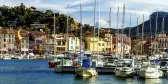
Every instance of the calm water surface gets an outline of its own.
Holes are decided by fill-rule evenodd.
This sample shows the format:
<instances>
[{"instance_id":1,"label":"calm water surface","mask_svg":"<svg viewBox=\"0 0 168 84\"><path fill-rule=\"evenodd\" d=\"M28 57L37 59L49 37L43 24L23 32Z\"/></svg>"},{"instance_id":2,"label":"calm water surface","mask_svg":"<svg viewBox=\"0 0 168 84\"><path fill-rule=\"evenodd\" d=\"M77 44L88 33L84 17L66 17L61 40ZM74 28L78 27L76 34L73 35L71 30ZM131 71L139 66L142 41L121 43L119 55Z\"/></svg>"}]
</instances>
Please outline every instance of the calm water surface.
<instances>
[{"instance_id":1,"label":"calm water surface","mask_svg":"<svg viewBox=\"0 0 168 84\"><path fill-rule=\"evenodd\" d=\"M54 71L53 70L48 68L47 61L48 60L0 60L0 84L168 84L168 78L156 79L147 79L149 80L141 79L137 78L137 77L125 79L118 78L111 74L107 75L100 75L96 78L76 78L74 74L64 74L54 73Z\"/></svg>"}]
</instances>

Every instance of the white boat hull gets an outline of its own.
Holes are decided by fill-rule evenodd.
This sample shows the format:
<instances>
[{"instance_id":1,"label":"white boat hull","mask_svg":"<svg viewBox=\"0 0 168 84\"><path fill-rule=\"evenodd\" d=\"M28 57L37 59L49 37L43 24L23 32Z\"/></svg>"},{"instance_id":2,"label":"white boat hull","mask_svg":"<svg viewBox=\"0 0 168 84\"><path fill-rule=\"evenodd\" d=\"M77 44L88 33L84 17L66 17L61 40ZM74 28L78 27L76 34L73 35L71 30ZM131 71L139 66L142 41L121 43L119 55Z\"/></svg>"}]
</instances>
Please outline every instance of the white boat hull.
<instances>
[{"instance_id":1,"label":"white boat hull","mask_svg":"<svg viewBox=\"0 0 168 84\"><path fill-rule=\"evenodd\" d=\"M142 71L138 71L138 75L143 78L147 78L154 79L159 78L163 76L163 72L158 70L159 71L154 71L148 72L144 70Z\"/></svg>"},{"instance_id":2,"label":"white boat hull","mask_svg":"<svg viewBox=\"0 0 168 84\"><path fill-rule=\"evenodd\" d=\"M97 76L98 74L95 69L91 68L77 68L76 71L75 71L77 76L86 77L88 77Z\"/></svg>"},{"instance_id":3,"label":"white boat hull","mask_svg":"<svg viewBox=\"0 0 168 84\"><path fill-rule=\"evenodd\" d=\"M54 71L57 73L61 73L63 71L62 66L55 66Z\"/></svg>"},{"instance_id":4,"label":"white boat hull","mask_svg":"<svg viewBox=\"0 0 168 84\"><path fill-rule=\"evenodd\" d=\"M120 74L121 72L120 76L123 77L133 77L133 71L121 71Z\"/></svg>"}]
</instances>

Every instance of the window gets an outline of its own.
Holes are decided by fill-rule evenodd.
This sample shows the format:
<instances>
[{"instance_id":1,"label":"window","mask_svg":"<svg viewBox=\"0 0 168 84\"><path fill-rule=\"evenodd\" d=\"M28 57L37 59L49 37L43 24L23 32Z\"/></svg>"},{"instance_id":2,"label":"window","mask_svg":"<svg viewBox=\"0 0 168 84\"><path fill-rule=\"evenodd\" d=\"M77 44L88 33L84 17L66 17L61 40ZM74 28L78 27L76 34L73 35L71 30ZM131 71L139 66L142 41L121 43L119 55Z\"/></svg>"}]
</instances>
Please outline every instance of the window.
<instances>
[{"instance_id":1,"label":"window","mask_svg":"<svg viewBox=\"0 0 168 84\"><path fill-rule=\"evenodd\" d=\"M52 42L53 43L56 41L53 39Z\"/></svg>"},{"instance_id":2,"label":"window","mask_svg":"<svg viewBox=\"0 0 168 84\"><path fill-rule=\"evenodd\" d=\"M6 46L6 44L4 44L4 49Z\"/></svg>"},{"instance_id":3,"label":"window","mask_svg":"<svg viewBox=\"0 0 168 84\"><path fill-rule=\"evenodd\" d=\"M49 39L47 39L47 43L49 43Z\"/></svg>"},{"instance_id":4,"label":"window","mask_svg":"<svg viewBox=\"0 0 168 84\"><path fill-rule=\"evenodd\" d=\"M78 46L76 46L76 49L78 49Z\"/></svg>"},{"instance_id":5,"label":"window","mask_svg":"<svg viewBox=\"0 0 168 84\"><path fill-rule=\"evenodd\" d=\"M15 35L12 35L13 38L15 38Z\"/></svg>"},{"instance_id":6,"label":"window","mask_svg":"<svg viewBox=\"0 0 168 84\"><path fill-rule=\"evenodd\" d=\"M114 48L116 48L116 45L114 45Z\"/></svg>"},{"instance_id":7,"label":"window","mask_svg":"<svg viewBox=\"0 0 168 84\"><path fill-rule=\"evenodd\" d=\"M101 46L100 42L99 45L100 46Z\"/></svg>"},{"instance_id":8,"label":"window","mask_svg":"<svg viewBox=\"0 0 168 84\"><path fill-rule=\"evenodd\" d=\"M71 44L73 44L73 41L71 41Z\"/></svg>"},{"instance_id":9,"label":"window","mask_svg":"<svg viewBox=\"0 0 168 84\"><path fill-rule=\"evenodd\" d=\"M24 48L24 45L22 45L22 48Z\"/></svg>"},{"instance_id":10,"label":"window","mask_svg":"<svg viewBox=\"0 0 168 84\"><path fill-rule=\"evenodd\" d=\"M6 39L4 39L4 42L6 42Z\"/></svg>"},{"instance_id":11,"label":"window","mask_svg":"<svg viewBox=\"0 0 168 84\"><path fill-rule=\"evenodd\" d=\"M61 45L61 42L59 41L58 40L57 45Z\"/></svg>"},{"instance_id":12,"label":"window","mask_svg":"<svg viewBox=\"0 0 168 84\"><path fill-rule=\"evenodd\" d=\"M65 42L61 42L63 43L64 46L65 44Z\"/></svg>"},{"instance_id":13,"label":"window","mask_svg":"<svg viewBox=\"0 0 168 84\"><path fill-rule=\"evenodd\" d=\"M104 46L104 43L102 43L102 46Z\"/></svg>"},{"instance_id":14,"label":"window","mask_svg":"<svg viewBox=\"0 0 168 84\"><path fill-rule=\"evenodd\" d=\"M11 39L9 39L9 43L11 43Z\"/></svg>"},{"instance_id":15,"label":"window","mask_svg":"<svg viewBox=\"0 0 168 84\"><path fill-rule=\"evenodd\" d=\"M14 39L12 39L12 43L14 43Z\"/></svg>"},{"instance_id":16,"label":"window","mask_svg":"<svg viewBox=\"0 0 168 84\"><path fill-rule=\"evenodd\" d=\"M11 35L9 33L9 38L11 38Z\"/></svg>"},{"instance_id":17,"label":"window","mask_svg":"<svg viewBox=\"0 0 168 84\"><path fill-rule=\"evenodd\" d=\"M28 45L26 45L26 48L28 48Z\"/></svg>"},{"instance_id":18,"label":"window","mask_svg":"<svg viewBox=\"0 0 168 84\"><path fill-rule=\"evenodd\" d=\"M73 46L71 46L71 49L73 49Z\"/></svg>"}]
</instances>

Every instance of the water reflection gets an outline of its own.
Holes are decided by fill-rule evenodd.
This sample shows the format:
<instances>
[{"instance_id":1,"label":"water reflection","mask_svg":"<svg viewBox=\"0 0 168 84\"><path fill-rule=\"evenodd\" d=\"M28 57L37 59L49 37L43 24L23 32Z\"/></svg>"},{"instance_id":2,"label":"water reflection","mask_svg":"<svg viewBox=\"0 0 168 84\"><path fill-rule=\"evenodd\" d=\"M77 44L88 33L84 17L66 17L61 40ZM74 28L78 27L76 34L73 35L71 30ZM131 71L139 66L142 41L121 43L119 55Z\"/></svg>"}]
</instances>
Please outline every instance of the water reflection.
<instances>
[{"instance_id":1,"label":"water reflection","mask_svg":"<svg viewBox=\"0 0 168 84\"><path fill-rule=\"evenodd\" d=\"M92 77L83 77L75 76L75 80L84 81L83 84L96 84L96 81L97 77L96 76Z\"/></svg>"},{"instance_id":2,"label":"water reflection","mask_svg":"<svg viewBox=\"0 0 168 84\"><path fill-rule=\"evenodd\" d=\"M145 79L145 84L160 84L161 82L161 80L159 79Z\"/></svg>"}]
</instances>

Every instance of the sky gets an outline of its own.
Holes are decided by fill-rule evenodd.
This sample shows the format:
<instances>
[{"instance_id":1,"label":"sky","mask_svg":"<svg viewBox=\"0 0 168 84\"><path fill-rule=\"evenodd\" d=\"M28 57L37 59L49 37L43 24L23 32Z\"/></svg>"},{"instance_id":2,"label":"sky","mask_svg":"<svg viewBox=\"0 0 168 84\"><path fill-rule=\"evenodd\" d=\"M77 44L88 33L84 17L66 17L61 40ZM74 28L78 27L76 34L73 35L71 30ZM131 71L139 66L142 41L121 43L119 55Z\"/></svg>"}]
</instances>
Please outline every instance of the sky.
<instances>
[{"instance_id":1,"label":"sky","mask_svg":"<svg viewBox=\"0 0 168 84\"><path fill-rule=\"evenodd\" d=\"M166 0L96 0L96 21L97 25L99 22L100 26L105 28L109 27L109 16L110 6L111 8L111 26L112 28L116 28L117 22L117 10L119 6L119 28L121 28L122 20L123 8L124 3L125 5L125 14L124 27L128 27L130 26L132 27L137 25L137 18L139 19L138 23L142 23L142 18L144 14L145 20L148 20L150 15L158 9L158 11L163 11L168 12L168 1ZM50 10L61 13L66 14L74 18L75 21L80 22L81 18L80 17L80 3L82 6L82 22L83 24L87 24L94 25L94 12L95 0L0 0L0 6L5 5L9 6L11 7L20 5L20 3L25 3L23 4L27 7L33 6L40 10L44 11L49 9ZM130 24L130 14L131 16L131 26Z\"/></svg>"}]
</instances>

